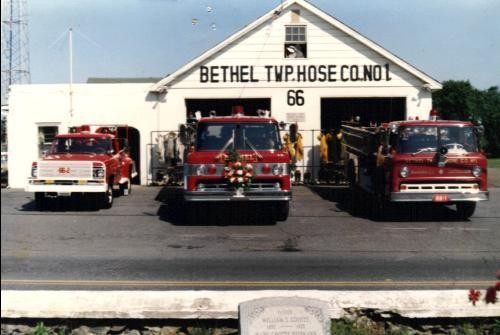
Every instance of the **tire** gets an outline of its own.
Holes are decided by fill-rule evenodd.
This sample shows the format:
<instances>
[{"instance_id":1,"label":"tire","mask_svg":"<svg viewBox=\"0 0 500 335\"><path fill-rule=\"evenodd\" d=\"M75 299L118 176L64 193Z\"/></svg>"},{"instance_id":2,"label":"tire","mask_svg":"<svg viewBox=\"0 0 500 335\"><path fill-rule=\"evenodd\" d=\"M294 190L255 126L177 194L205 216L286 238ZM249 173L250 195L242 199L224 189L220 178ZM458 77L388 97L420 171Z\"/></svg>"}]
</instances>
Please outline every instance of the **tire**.
<instances>
[{"instance_id":1,"label":"tire","mask_svg":"<svg viewBox=\"0 0 500 335\"><path fill-rule=\"evenodd\" d=\"M353 188L356 186L356 174L354 162L353 160L349 160L347 167L347 172L346 170L347 178L350 187Z\"/></svg>"},{"instance_id":2,"label":"tire","mask_svg":"<svg viewBox=\"0 0 500 335\"><path fill-rule=\"evenodd\" d=\"M391 217L390 213L391 209L389 204L383 196L375 194L370 196L371 209L371 213L372 217L375 221L383 221L387 220Z\"/></svg>"},{"instance_id":3,"label":"tire","mask_svg":"<svg viewBox=\"0 0 500 335\"><path fill-rule=\"evenodd\" d=\"M127 196L131 194L132 188L131 179L129 178L127 182L122 184L120 184L120 195L123 196Z\"/></svg>"},{"instance_id":4,"label":"tire","mask_svg":"<svg viewBox=\"0 0 500 335\"><path fill-rule=\"evenodd\" d=\"M192 203L184 202L182 207L184 220L185 224L192 225L199 225L207 221L208 215L208 204L204 203Z\"/></svg>"},{"instance_id":5,"label":"tire","mask_svg":"<svg viewBox=\"0 0 500 335\"><path fill-rule=\"evenodd\" d=\"M102 197L102 207L106 209L108 209L112 207L113 203L113 187L111 183L110 184L109 182L108 187L106 192L102 194L101 199Z\"/></svg>"},{"instance_id":6,"label":"tire","mask_svg":"<svg viewBox=\"0 0 500 335\"><path fill-rule=\"evenodd\" d=\"M469 219L474 213L476 208L476 202L471 202L467 201L469 202L460 202L456 204L457 210L457 214L460 219L465 220Z\"/></svg>"},{"instance_id":7,"label":"tire","mask_svg":"<svg viewBox=\"0 0 500 335\"><path fill-rule=\"evenodd\" d=\"M289 215L289 202L287 201L285 202L281 202L277 203L276 209L277 211L276 216L276 220L279 221L286 221Z\"/></svg>"},{"instance_id":8,"label":"tire","mask_svg":"<svg viewBox=\"0 0 500 335\"><path fill-rule=\"evenodd\" d=\"M46 209L47 202L46 200L45 193L43 192L35 192L35 205L38 210L43 211Z\"/></svg>"}]
</instances>

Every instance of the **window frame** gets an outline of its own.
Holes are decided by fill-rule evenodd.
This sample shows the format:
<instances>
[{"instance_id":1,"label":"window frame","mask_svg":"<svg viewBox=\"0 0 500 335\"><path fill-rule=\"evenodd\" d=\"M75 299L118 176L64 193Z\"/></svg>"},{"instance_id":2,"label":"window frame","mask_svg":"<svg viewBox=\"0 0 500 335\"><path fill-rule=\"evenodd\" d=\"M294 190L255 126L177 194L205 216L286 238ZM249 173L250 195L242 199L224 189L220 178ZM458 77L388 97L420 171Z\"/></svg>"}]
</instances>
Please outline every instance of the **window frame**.
<instances>
[{"instance_id":1,"label":"window frame","mask_svg":"<svg viewBox=\"0 0 500 335\"><path fill-rule=\"evenodd\" d=\"M49 152L53 142L55 138L59 133L59 124L49 123L42 123L37 125L38 151L39 157L43 157L47 153ZM52 131L53 130L52 134L43 130L48 130L50 127ZM49 135L52 137L47 138L47 135ZM43 140L41 139L43 135Z\"/></svg>"},{"instance_id":2,"label":"window frame","mask_svg":"<svg viewBox=\"0 0 500 335\"><path fill-rule=\"evenodd\" d=\"M289 59L303 59L308 58L307 51L307 25L301 24L293 24L289 25L285 25L284 38L284 58ZM298 48L299 46L299 50L304 55L301 57L295 57L289 56L292 54L286 49L292 46ZM294 27L299 31L293 32ZM294 36L296 38L294 41ZM303 36L303 39L300 38ZM300 30L303 29L303 31Z\"/></svg>"}]
</instances>

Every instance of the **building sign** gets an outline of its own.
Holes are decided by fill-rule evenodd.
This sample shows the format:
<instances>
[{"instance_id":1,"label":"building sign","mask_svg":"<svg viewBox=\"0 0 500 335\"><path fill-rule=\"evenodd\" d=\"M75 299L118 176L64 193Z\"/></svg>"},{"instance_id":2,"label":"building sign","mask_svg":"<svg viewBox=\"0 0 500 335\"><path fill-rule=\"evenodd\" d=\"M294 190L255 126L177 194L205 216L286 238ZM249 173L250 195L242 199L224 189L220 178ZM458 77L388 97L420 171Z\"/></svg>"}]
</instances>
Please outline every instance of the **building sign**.
<instances>
[{"instance_id":1,"label":"building sign","mask_svg":"<svg viewBox=\"0 0 500 335\"><path fill-rule=\"evenodd\" d=\"M390 75L390 65L387 63L383 65L280 65L264 65L261 77L257 76L256 66L250 65L242 65L230 66L226 65L218 66L200 66L199 70L200 76L200 83L234 83L265 82L308 82L312 83L317 82L368 82L389 81L392 79Z\"/></svg>"},{"instance_id":2,"label":"building sign","mask_svg":"<svg viewBox=\"0 0 500 335\"><path fill-rule=\"evenodd\" d=\"M305 113L286 113L286 122L289 123L305 122Z\"/></svg>"}]
</instances>

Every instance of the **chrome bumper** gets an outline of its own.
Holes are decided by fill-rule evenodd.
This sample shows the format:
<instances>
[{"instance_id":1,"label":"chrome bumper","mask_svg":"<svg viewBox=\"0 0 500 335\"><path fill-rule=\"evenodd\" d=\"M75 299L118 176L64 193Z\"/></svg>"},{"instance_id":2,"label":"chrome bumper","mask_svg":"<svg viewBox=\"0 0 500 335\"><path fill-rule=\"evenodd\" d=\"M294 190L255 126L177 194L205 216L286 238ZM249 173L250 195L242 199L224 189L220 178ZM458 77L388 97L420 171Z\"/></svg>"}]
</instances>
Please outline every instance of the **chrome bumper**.
<instances>
[{"instance_id":1,"label":"chrome bumper","mask_svg":"<svg viewBox=\"0 0 500 335\"><path fill-rule=\"evenodd\" d=\"M201 202L213 202L250 201L290 201L292 197L291 191L245 191L242 196L236 196L236 191L190 191L192 192L184 191L184 201Z\"/></svg>"},{"instance_id":2,"label":"chrome bumper","mask_svg":"<svg viewBox=\"0 0 500 335\"><path fill-rule=\"evenodd\" d=\"M28 183L25 189L26 192L37 192L56 193L59 195L69 195L72 193L102 193L107 191L107 183L83 184L73 184L69 185L53 184L38 184Z\"/></svg>"},{"instance_id":3,"label":"chrome bumper","mask_svg":"<svg viewBox=\"0 0 500 335\"><path fill-rule=\"evenodd\" d=\"M436 192L392 192L390 196L390 200L396 202L433 202L434 197L436 194L440 194L447 195L449 203L454 202L473 201L475 202L480 201L484 201L489 199L489 191L480 191L478 192L471 193L451 192L442 192L444 193Z\"/></svg>"}]
</instances>

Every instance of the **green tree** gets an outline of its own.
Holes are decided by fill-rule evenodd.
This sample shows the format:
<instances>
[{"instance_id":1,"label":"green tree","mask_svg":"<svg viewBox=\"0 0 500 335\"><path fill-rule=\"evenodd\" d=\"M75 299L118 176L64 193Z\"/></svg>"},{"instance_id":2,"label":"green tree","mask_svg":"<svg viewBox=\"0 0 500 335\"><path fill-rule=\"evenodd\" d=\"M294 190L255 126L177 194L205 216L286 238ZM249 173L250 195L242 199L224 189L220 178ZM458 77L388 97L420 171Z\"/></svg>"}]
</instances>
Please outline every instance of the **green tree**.
<instances>
[{"instance_id":1,"label":"green tree","mask_svg":"<svg viewBox=\"0 0 500 335\"><path fill-rule=\"evenodd\" d=\"M485 127L485 140L486 150L490 155L492 157L500 157L500 92L498 87L492 87L482 92L481 102L478 108L479 110L479 115Z\"/></svg>"},{"instance_id":2,"label":"green tree","mask_svg":"<svg viewBox=\"0 0 500 335\"><path fill-rule=\"evenodd\" d=\"M438 109L440 114L443 119L468 120L476 112L475 107L475 102L477 94L477 90L471 85L469 81L455 81L451 80L443 82L443 89L434 93L433 96L433 103Z\"/></svg>"},{"instance_id":3,"label":"green tree","mask_svg":"<svg viewBox=\"0 0 500 335\"><path fill-rule=\"evenodd\" d=\"M440 114L443 119L472 121L477 124L480 122L485 126L485 132L482 143L483 147L490 157L500 157L500 93L498 87L495 86L483 91L477 89L471 85L469 81L460 81L450 80L443 82L443 89L434 93L433 98L434 106L438 109Z\"/></svg>"}]
</instances>

